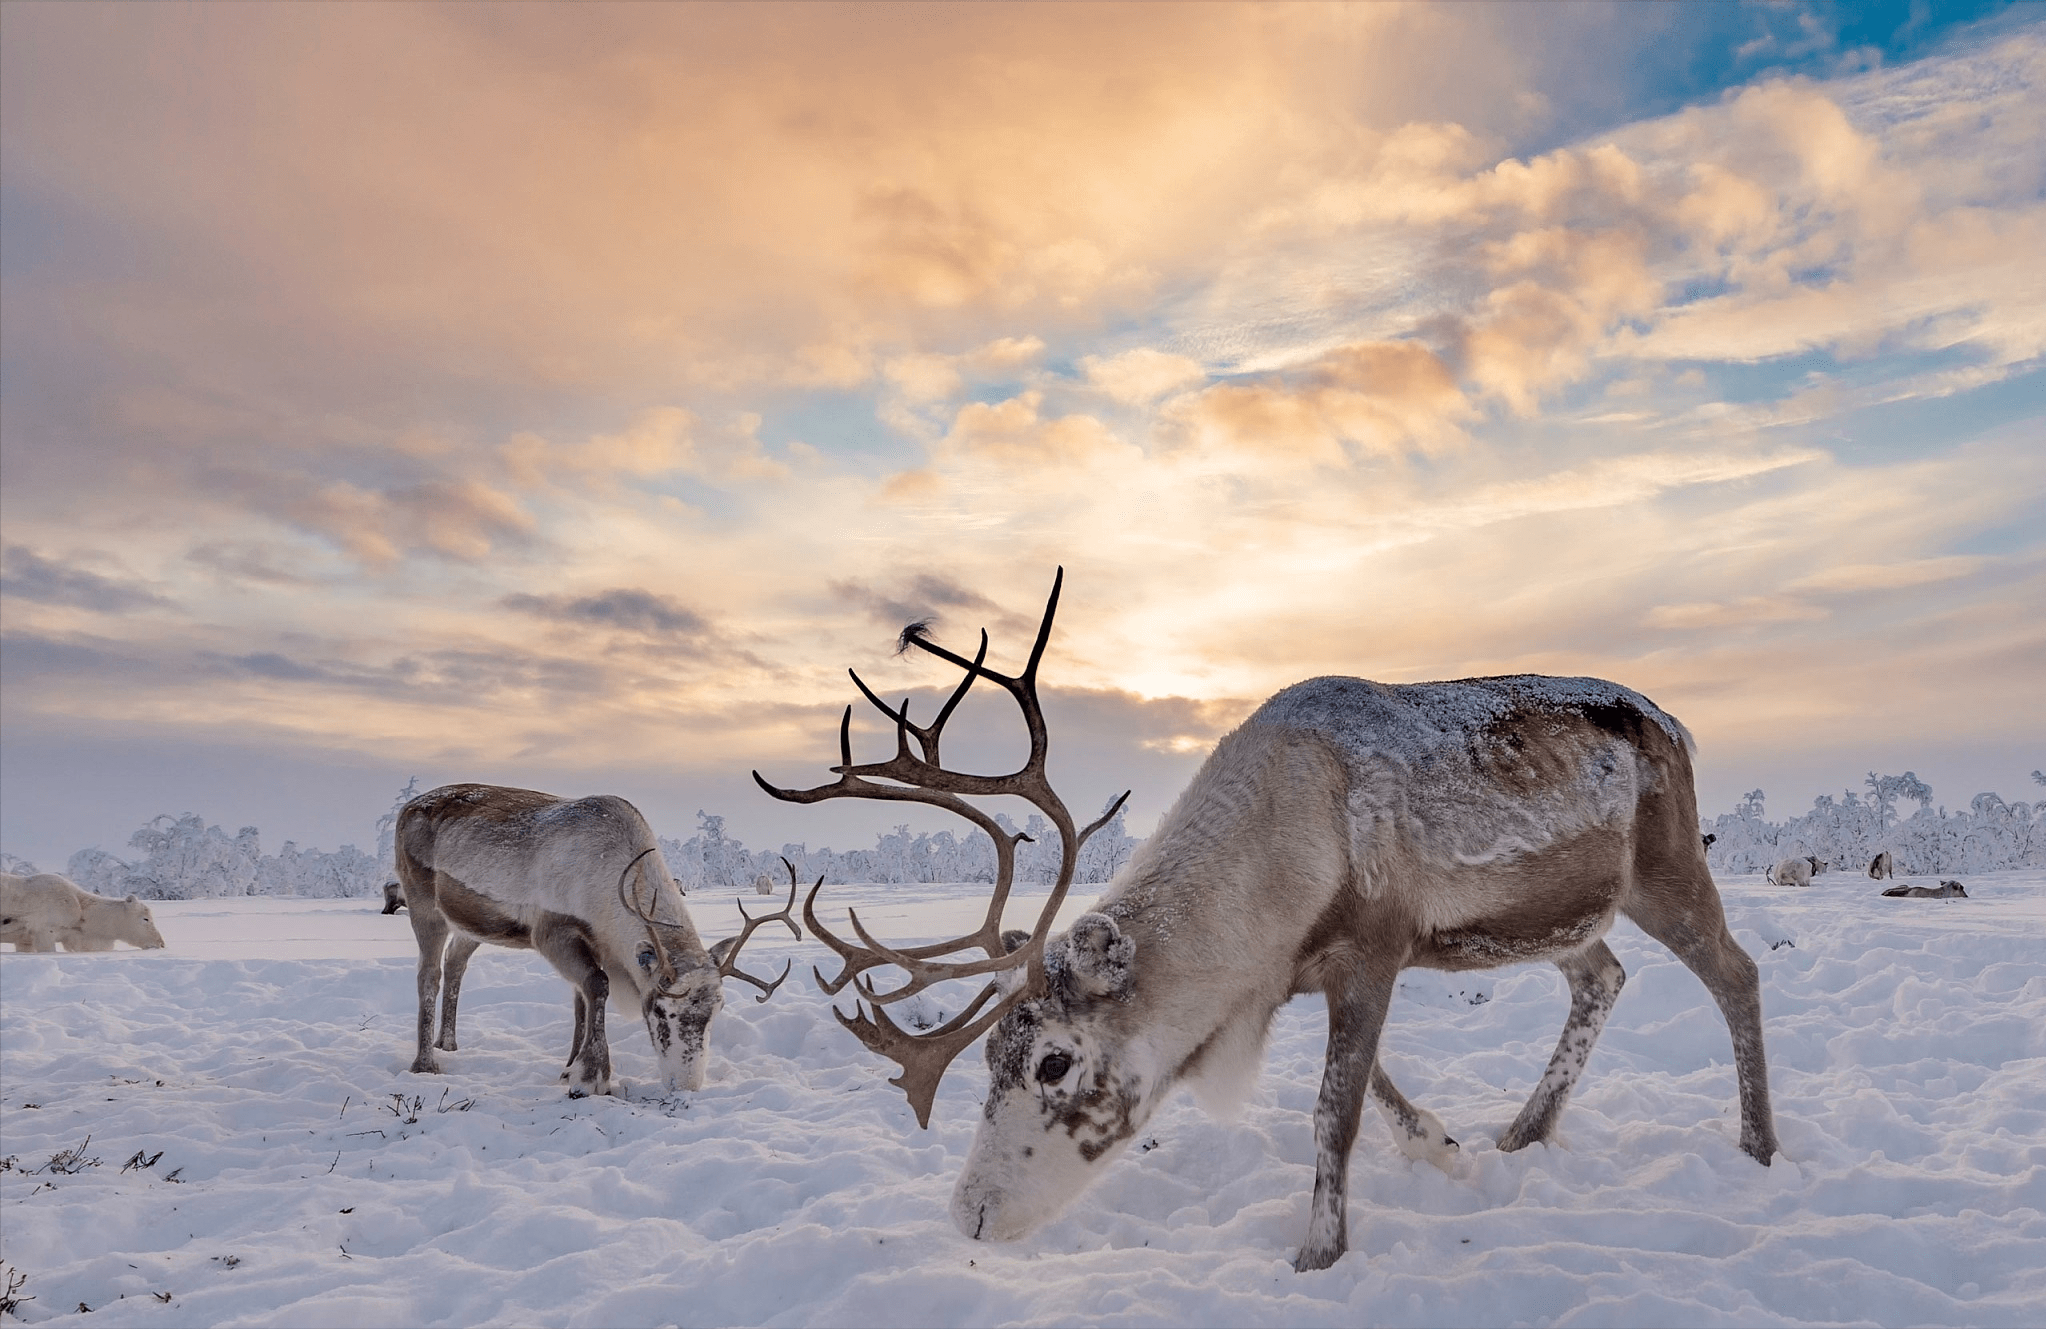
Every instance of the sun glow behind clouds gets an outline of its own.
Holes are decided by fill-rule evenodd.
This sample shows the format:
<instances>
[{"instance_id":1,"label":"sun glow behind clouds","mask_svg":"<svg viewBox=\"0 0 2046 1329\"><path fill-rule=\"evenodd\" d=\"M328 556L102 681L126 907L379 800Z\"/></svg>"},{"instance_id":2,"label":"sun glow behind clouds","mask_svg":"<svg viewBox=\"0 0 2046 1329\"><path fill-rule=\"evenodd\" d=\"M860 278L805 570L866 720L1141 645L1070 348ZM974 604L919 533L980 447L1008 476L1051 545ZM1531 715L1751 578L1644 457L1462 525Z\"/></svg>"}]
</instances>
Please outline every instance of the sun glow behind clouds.
<instances>
[{"instance_id":1,"label":"sun glow behind clouds","mask_svg":"<svg viewBox=\"0 0 2046 1329\"><path fill-rule=\"evenodd\" d=\"M2039 360L2046 343L2046 30L2036 23L1964 32L1924 60L1809 78L1758 77L1670 114L1598 117L1586 89L1641 11L1549 11L1555 31L1530 36L1512 9L1442 8L594 8L136 9L6 6L7 725L49 739L87 727L351 753L467 779L628 765L732 778L738 826L748 766L812 754L852 664L888 687L932 681L886 651L905 613L963 641L984 621L1016 652L1055 563L1070 568L1056 680L1096 698L1087 780L1114 784L1119 752L1159 780L1138 802L1155 811L1200 745L1270 690L1322 671L1408 679L1528 669L1620 677L1684 715L1732 787L1761 781L1786 732L1856 768L1855 718L1881 713L1896 745L2039 738L2042 643ZM1859 440L1933 399L1975 412L1966 435L1925 428L1873 457Z\"/></svg>"}]
</instances>

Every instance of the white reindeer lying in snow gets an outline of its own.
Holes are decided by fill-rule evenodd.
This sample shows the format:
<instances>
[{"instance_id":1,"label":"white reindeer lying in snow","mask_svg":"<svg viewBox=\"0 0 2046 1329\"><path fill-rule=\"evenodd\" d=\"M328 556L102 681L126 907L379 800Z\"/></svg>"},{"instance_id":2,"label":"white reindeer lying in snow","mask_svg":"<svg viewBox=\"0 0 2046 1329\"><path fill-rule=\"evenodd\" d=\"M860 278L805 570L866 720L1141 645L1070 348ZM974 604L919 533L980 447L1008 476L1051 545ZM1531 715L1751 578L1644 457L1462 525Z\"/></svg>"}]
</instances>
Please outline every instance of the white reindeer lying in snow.
<instances>
[{"instance_id":1,"label":"white reindeer lying in snow","mask_svg":"<svg viewBox=\"0 0 2046 1329\"><path fill-rule=\"evenodd\" d=\"M1026 669L1015 678L986 669L987 634L971 661L934 645L912 627L901 639L963 668L967 675L928 729L858 687L897 723L897 753L887 761L855 766L844 721L838 782L809 790L763 789L790 802L859 797L930 803L962 815L995 839L999 872L986 920L975 934L934 945L890 949L852 919L859 945L824 930L806 901L805 922L846 961L827 992L853 984L866 1005L841 1023L905 1070L897 1080L924 1125L947 1063L986 1032L990 1079L982 1120L951 1205L958 1227L975 1239L1016 1239L1056 1215L1127 1145L1178 1083L1205 1081L1224 1096L1255 1074L1271 1015L1295 993L1324 992L1331 1013L1327 1065L1315 1114L1317 1173L1309 1227L1294 1267L1323 1269L1347 1249L1347 1163L1367 1090L1379 1100L1404 1151L1441 1162L1456 1148L1435 1118L1403 1098L1377 1061L1381 1028L1403 967L1470 970L1547 958L1569 981L1572 1009L1546 1072L1498 1145L1512 1151L1549 1138L1625 977L1602 936L1621 913L1674 951L1716 998L1734 1039L1744 1151L1766 1166L1777 1149L1767 1084L1757 965L1729 935L1698 830L1687 732L1643 695L1601 680L1520 676L1405 685L1320 677L1279 692L1222 742L1093 911L1053 938L1050 924L1070 885L1080 845L1119 805L1081 832L1045 778L1047 735L1034 683L1060 593L1056 582ZM977 677L1010 691L1030 734L1030 757L1014 775L991 777L945 771L938 750L942 726ZM1057 884L1030 933L999 931L1018 839L961 796L1023 796L1057 827L1063 856ZM883 1009L950 978L994 978L956 1018L921 1036L895 1025ZM864 971L892 964L910 979L883 992ZM984 958L940 961L971 946Z\"/></svg>"},{"instance_id":2,"label":"white reindeer lying in snow","mask_svg":"<svg viewBox=\"0 0 2046 1329\"><path fill-rule=\"evenodd\" d=\"M0 872L0 942L12 942L18 950L50 952L60 945L72 952L113 950L118 941L143 949L163 948L166 943L155 925L149 907L132 894L121 901L87 892L60 874L42 873L27 876Z\"/></svg>"},{"instance_id":3,"label":"white reindeer lying in snow","mask_svg":"<svg viewBox=\"0 0 2046 1329\"><path fill-rule=\"evenodd\" d=\"M572 1095L623 1092L612 1079L604 1012L613 991L637 1005L670 1091L702 1088L708 1025L723 1004L722 979L732 976L762 989L764 1002L788 975L767 983L735 968L739 950L759 925L778 920L802 937L790 914L796 890L792 867L789 905L777 913L747 919L743 932L705 949L659 855L653 832L632 804L611 795L569 801L535 791L462 783L432 790L403 807L396 827L397 861L403 896L420 949L416 1073L438 1073L436 1050L456 1051L457 1005L466 965L481 942L537 950L575 989L574 1032L565 1075ZM434 1033L435 994L442 998L439 1035Z\"/></svg>"}]
</instances>

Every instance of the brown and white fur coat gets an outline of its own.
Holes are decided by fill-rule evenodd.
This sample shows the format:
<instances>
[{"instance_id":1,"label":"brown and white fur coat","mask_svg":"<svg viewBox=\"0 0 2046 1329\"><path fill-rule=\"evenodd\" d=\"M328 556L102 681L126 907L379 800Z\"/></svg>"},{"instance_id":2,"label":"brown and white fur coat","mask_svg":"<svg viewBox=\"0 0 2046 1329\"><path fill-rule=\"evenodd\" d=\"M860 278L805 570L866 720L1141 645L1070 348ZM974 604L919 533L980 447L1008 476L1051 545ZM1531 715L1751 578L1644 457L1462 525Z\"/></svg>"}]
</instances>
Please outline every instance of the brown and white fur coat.
<instances>
[{"instance_id":1,"label":"brown and white fur coat","mask_svg":"<svg viewBox=\"0 0 2046 1329\"><path fill-rule=\"evenodd\" d=\"M1296 993L1323 992L1331 1013L1327 1065L1314 1120L1319 1160L1309 1228L1295 1267L1325 1268L1347 1248L1347 1162L1367 1089L1380 1101L1403 1151L1443 1163L1456 1148L1434 1116L1409 1104L1377 1065L1380 1030L1402 968L1464 970L1549 959L1567 976L1572 1009L1545 1074L1498 1144L1510 1151L1549 1137L1625 978L1603 935L1622 913L1668 947L1706 983L1732 1031L1741 1110L1740 1147L1765 1165L1777 1150L1766 1077L1757 965L1729 935L1698 832L1687 732L1645 697L1601 680L1518 676L1405 686L1323 677L1281 691L1223 740L1099 905L1047 948L1047 992L1003 1017L986 1042L991 1079L982 1122L953 1197L953 1218L969 1237L1013 1239L1051 1218L1104 1170L1178 1084L1188 1081L1210 1101L1239 1095L1255 1075L1272 1014Z\"/></svg>"},{"instance_id":2,"label":"brown and white fur coat","mask_svg":"<svg viewBox=\"0 0 2046 1329\"><path fill-rule=\"evenodd\" d=\"M669 1090L701 1089L705 1070L707 1029L724 1002L716 952L703 946L645 820L628 801L610 795L568 800L529 790L461 783L435 789L405 805L397 824L397 863L403 896L419 947L416 1073L438 1073L438 1052L457 1050L457 1005L466 964L482 942L538 951L575 990L575 1026L566 1074L574 1095L623 1091L612 1079L604 1009L613 994L643 1019ZM629 867L641 877L627 886L661 924L652 927L625 907L619 883ZM442 1013L436 1037L433 1006L439 993Z\"/></svg>"}]
</instances>

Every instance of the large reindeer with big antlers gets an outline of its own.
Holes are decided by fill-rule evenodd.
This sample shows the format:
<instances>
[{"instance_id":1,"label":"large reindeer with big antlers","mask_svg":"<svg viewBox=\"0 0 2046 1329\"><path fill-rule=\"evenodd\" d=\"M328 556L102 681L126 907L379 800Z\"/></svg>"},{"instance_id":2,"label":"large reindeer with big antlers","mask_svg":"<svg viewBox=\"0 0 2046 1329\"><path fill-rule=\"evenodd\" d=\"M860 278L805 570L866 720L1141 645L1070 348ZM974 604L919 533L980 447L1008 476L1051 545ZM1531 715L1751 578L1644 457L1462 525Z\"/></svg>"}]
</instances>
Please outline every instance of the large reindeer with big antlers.
<instances>
[{"instance_id":1,"label":"large reindeer with big antlers","mask_svg":"<svg viewBox=\"0 0 2046 1329\"><path fill-rule=\"evenodd\" d=\"M738 905L746 925L738 935L704 948L645 818L626 800L611 795L568 800L528 790L462 783L434 789L404 806L396 826L397 868L419 949L417 1051L413 1073L439 1073L438 1051L457 1051L457 1008L465 968L481 942L538 951L575 990L573 1037L565 1075L572 1096L615 1093L605 1022L607 996L629 997L639 1008L669 1091L702 1088L708 1026L723 1004L722 979L735 978L759 988L764 1003L787 977L789 966L771 984L736 968L740 950L758 927L778 920L802 937L791 915L797 884L791 865L789 902L779 912L753 917ZM436 994L442 999L438 1038L433 1018Z\"/></svg>"},{"instance_id":2,"label":"large reindeer with big antlers","mask_svg":"<svg viewBox=\"0 0 2046 1329\"><path fill-rule=\"evenodd\" d=\"M845 963L825 991L852 986L864 1005L839 1020L869 1048L890 1058L921 1125L949 1061L985 1033L990 1080L981 1122L951 1204L956 1224L973 1239L1016 1239L1054 1216L1093 1181L1181 1081L1226 1104L1254 1079L1272 1014L1293 995L1321 991L1331 1014L1326 1068L1315 1113L1316 1185L1297 1270L1326 1268L1347 1250L1347 1164L1367 1091L1377 1099L1403 1152L1445 1166L1457 1147L1433 1115L1408 1103L1377 1063L1382 1024L1403 967L1467 970L1548 959L1567 976L1572 1009L1544 1075L1498 1145L1512 1151L1549 1138L1625 977L1602 936L1621 913L1672 949L1715 996L1733 1036L1745 1152L1767 1166L1777 1148L1768 1096L1757 965L1730 937L1698 834L1687 731L1641 694L1602 680L1524 675L1397 686L1338 676L1313 679L1280 691L1220 743L1099 904L1058 937L1050 931L1084 841L1114 810L1080 832L1044 776L1048 741L1035 683L1059 601L1060 571L1025 669L1014 678L986 668L987 633L972 660L935 645L914 625L901 639L964 670L965 676L928 728L853 682L896 726L896 754L881 763L853 763L846 710L835 783L801 791L761 786L791 803L853 797L928 803L962 815L994 839L999 870L985 921L975 933L937 944L892 949L851 918L857 945L826 930L806 899L804 921ZM1023 712L1031 753L1018 772L993 778L944 770L938 747L945 722L978 678L1007 690ZM1042 811L1062 837L1059 879L1029 933L1000 931L1018 839L964 799L1018 795ZM957 1017L921 1035L894 1024L885 1008L951 978L992 980ZM883 991L868 970L899 967L909 979Z\"/></svg>"}]
</instances>

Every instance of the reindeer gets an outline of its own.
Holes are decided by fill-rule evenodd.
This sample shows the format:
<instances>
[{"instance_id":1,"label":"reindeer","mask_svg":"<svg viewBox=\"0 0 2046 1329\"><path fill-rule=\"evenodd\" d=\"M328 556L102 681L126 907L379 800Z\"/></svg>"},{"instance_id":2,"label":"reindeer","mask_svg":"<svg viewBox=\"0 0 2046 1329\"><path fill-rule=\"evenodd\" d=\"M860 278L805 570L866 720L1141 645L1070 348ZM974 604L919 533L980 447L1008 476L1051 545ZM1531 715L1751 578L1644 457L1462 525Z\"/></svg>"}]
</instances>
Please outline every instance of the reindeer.
<instances>
[{"instance_id":1,"label":"reindeer","mask_svg":"<svg viewBox=\"0 0 2046 1329\"><path fill-rule=\"evenodd\" d=\"M1942 880L1937 887L1912 886L1908 885L1889 888L1881 892L1883 897L1940 899L1953 898L1969 898L1962 883L1954 880Z\"/></svg>"},{"instance_id":2,"label":"reindeer","mask_svg":"<svg viewBox=\"0 0 2046 1329\"><path fill-rule=\"evenodd\" d=\"M1813 877L1828 871L1830 864L1813 856L1803 856L1783 860L1765 873L1765 879L1774 885L1785 886L1810 887Z\"/></svg>"},{"instance_id":3,"label":"reindeer","mask_svg":"<svg viewBox=\"0 0 2046 1329\"><path fill-rule=\"evenodd\" d=\"M1621 913L1673 950L1712 992L1733 1035L1744 1151L1766 1167L1777 1150L1766 1077L1758 967L1729 934L1698 831L1687 731L1641 694L1601 680L1518 676L1396 686L1343 677L1316 678L1279 692L1221 742L1097 906L1057 937L1050 932L1084 842L1124 801L1081 831L1045 778L1048 738L1035 684L1063 583L1060 570L1024 671L1012 677L986 667L987 633L971 660L934 644L914 625L900 638L966 672L928 728L853 682L896 726L896 753L883 762L854 764L845 712L836 782L810 789L761 788L790 803L852 797L927 803L959 814L994 839L999 869L985 920L975 933L932 945L890 948L850 917L857 943L841 939L815 917L816 887L805 900L805 923L844 963L824 991L855 985L856 1011L840 1023L903 1070L896 1079L923 1126L949 1061L986 1033L990 1081L980 1125L950 1202L955 1223L972 1239L1013 1240L1053 1217L1106 1168L1181 1081L1224 1103L1254 1079L1272 1014L1295 994L1323 992L1331 1015L1327 1064L1314 1117L1318 1164L1308 1232L1293 1264L1302 1272L1329 1266L1347 1249L1347 1163L1367 1091L1377 1099L1403 1152L1447 1166L1457 1147L1436 1118L1403 1097L1378 1062L1380 1032L1402 968L1473 970L1546 958L1568 978L1571 1012L1536 1090L1498 1142L1507 1152L1549 1139L1625 977L1602 936ZM944 769L938 751L943 725L978 678L1005 689L1017 702L1030 738L1029 757L1015 774L989 777ZM1026 798L1060 834L1060 873L1031 930L1000 931L1018 839L965 799L996 794ZM947 979L992 979L959 1016L920 1036L897 1026L885 1009ZM900 967L908 980L882 991L867 970Z\"/></svg>"},{"instance_id":4,"label":"reindeer","mask_svg":"<svg viewBox=\"0 0 2046 1329\"><path fill-rule=\"evenodd\" d=\"M1871 860L1867 869L1869 879L1880 880L1892 878L1894 874L1894 862L1892 852L1886 849L1878 852Z\"/></svg>"},{"instance_id":5,"label":"reindeer","mask_svg":"<svg viewBox=\"0 0 2046 1329\"><path fill-rule=\"evenodd\" d=\"M737 956L754 931L767 922L781 921L800 939L792 914L797 885L792 865L789 903L779 912L752 917L740 906L745 925L738 935L704 948L675 884L662 869L654 834L635 807L613 795L567 800L529 790L461 783L434 789L404 806L396 831L398 873L419 950L416 1073L439 1073L438 1051L457 1051L457 1007L465 967L481 942L537 950L574 988L574 1029L566 1070L571 1096L625 1091L611 1079L605 1000L614 991L637 1002L669 1091L702 1088L708 1025L723 1004L721 979L736 978L759 988L764 1003L790 972L769 983L737 969ZM434 1003L441 996L440 1028L435 1037Z\"/></svg>"}]
</instances>

